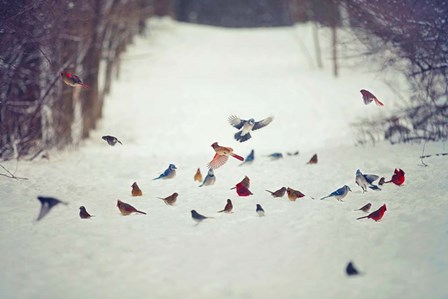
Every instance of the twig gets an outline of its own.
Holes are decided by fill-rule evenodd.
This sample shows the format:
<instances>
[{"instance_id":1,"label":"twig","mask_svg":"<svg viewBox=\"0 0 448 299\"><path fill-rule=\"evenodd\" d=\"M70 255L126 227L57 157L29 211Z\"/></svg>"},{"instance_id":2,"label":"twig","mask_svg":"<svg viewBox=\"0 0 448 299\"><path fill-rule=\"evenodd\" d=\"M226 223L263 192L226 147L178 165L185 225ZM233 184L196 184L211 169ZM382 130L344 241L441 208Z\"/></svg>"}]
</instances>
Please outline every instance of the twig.
<instances>
[{"instance_id":1,"label":"twig","mask_svg":"<svg viewBox=\"0 0 448 299\"><path fill-rule=\"evenodd\" d=\"M28 180L28 178L18 177L16 176L12 173L6 168L2 165L0 163L0 167L4 169L9 175L9 176L5 174L0 174L0 176L4 176L8 178L12 178L17 180L21 179L22 180Z\"/></svg>"},{"instance_id":2,"label":"twig","mask_svg":"<svg viewBox=\"0 0 448 299\"><path fill-rule=\"evenodd\" d=\"M423 145L422 153L420 157L421 162L424 167L425 167L429 166L425 163L424 163L423 159L425 158L424 154L426 145L427 142L425 141Z\"/></svg>"}]
</instances>

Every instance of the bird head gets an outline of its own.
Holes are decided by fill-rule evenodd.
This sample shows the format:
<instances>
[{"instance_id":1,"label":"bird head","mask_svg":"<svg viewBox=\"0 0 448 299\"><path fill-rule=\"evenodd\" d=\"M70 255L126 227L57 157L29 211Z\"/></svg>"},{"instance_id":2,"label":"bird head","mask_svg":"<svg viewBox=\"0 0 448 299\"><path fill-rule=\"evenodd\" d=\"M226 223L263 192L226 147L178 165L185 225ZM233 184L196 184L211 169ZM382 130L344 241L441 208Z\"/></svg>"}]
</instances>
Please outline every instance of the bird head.
<instances>
[{"instance_id":1,"label":"bird head","mask_svg":"<svg viewBox=\"0 0 448 299\"><path fill-rule=\"evenodd\" d=\"M122 203L120 200L117 200L117 207L119 207Z\"/></svg>"},{"instance_id":2,"label":"bird head","mask_svg":"<svg viewBox=\"0 0 448 299\"><path fill-rule=\"evenodd\" d=\"M218 146L218 142L215 142L211 144L211 147L214 148Z\"/></svg>"},{"instance_id":3,"label":"bird head","mask_svg":"<svg viewBox=\"0 0 448 299\"><path fill-rule=\"evenodd\" d=\"M227 199L227 203L231 203L231 200L229 199Z\"/></svg>"},{"instance_id":4,"label":"bird head","mask_svg":"<svg viewBox=\"0 0 448 299\"><path fill-rule=\"evenodd\" d=\"M208 176L214 176L214 172L213 169L209 169L208 172Z\"/></svg>"},{"instance_id":5,"label":"bird head","mask_svg":"<svg viewBox=\"0 0 448 299\"><path fill-rule=\"evenodd\" d=\"M250 125L254 125L255 124L255 120L252 118L248 120L248 122Z\"/></svg>"},{"instance_id":6,"label":"bird head","mask_svg":"<svg viewBox=\"0 0 448 299\"><path fill-rule=\"evenodd\" d=\"M361 176L362 174L360 170L361 169L357 169L356 174L356 176Z\"/></svg>"},{"instance_id":7,"label":"bird head","mask_svg":"<svg viewBox=\"0 0 448 299\"><path fill-rule=\"evenodd\" d=\"M176 191L174 194L173 192L173 197L178 197L178 193Z\"/></svg>"},{"instance_id":8,"label":"bird head","mask_svg":"<svg viewBox=\"0 0 448 299\"><path fill-rule=\"evenodd\" d=\"M170 170L174 170L178 168L173 164L170 164L169 167Z\"/></svg>"},{"instance_id":9,"label":"bird head","mask_svg":"<svg viewBox=\"0 0 448 299\"><path fill-rule=\"evenodd\" d=\"M130 186L133 188L137 187L137 183L135 182Z\"/></svg>"},{"instance_id":10,"label":"bird head","mask_svg":"<svg viewBox=\"0 0 448 299\"><path fill-rule=\"evenodd\" d=\"M383 207L382 205L380 209L384 211L388 211L387 210L386 204L383 204Z\"/></svg>"},{"instance_id":11,"label":"bird head","mask_svg":"<svg viewBox=\"0 0 448 299\"><path fill-rule=\"evenodd\" d=\"M351 192L352 191L349 186L345 185L344 186L347 190Z\"/></svg>"},{"instance_id":12,"label":"bird head","mask_svg":"<svg viewBox=\"0 0 448 299\"><path fill-rule=\"evenodd\" d=\"M82 206L78 209L83 210L85 210L85 208L86 207Z\"/></svg>"}]
</instances>

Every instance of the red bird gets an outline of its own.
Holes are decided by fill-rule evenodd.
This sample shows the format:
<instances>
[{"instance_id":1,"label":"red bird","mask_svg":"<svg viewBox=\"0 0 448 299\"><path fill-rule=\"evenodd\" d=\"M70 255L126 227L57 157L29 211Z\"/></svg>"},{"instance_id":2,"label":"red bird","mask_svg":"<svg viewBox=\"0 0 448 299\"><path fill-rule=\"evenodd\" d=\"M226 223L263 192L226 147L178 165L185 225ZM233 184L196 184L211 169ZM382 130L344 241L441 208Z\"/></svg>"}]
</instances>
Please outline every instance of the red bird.
<instances>
[{"instance_id":1,"label":"red bird","mask_svg":"<svg viewBox=\"0 0 448 299\"><path fill-rule=\"evenodd\" d=\"M60 74L63 81L66 84L73 87L78 86L80 86L84 88L88 88L88 85L82 82L82 80L76 75L66 72L61 72Z\"/></svg>"},{"instance_id":2,"label":"red bird","mask_svg":"<svg viewBox=\"0 0 448 299\"><path fill-rule=\"evenodd\" d=\"M219 146L217 142L214 142L211 146L215 151L216 153L213 159L209 164L208 162L208 167L212 169L216 169L221 166L225 164L227 161L229 156L231 156L241 161L244 161L244 158L238 155L233 153L233 149L229 147L227 147Z\"/></svg>"},{"instance_id":3,"label":"red bird","mask_svg":"<svg viewBox=\"0 0 448 299\"><path fill-rule=\"evenodd\" d=\"M384 106L384 104L377 99L372 93L366 90L362 89L360 91L362 95L365 105L367 105L371 103L373 101L375 102L377 106Z\"/></svg>"},{"instance_id":4,"label":"red bird","mask_svg":"<svg viewBox=\"0 0 448 299\"><path fill-rule=\"evenodd\" d=\"M241 182L236 185L236 191L239 196L246 196L253 195L253 193Z\"/></svg>"},{"instance_id":5,"label":"red bird","mask_svg":"<svg viewBox=\"0 0 448 299\"><path fill-rule=\"evenodd\" d=\"M357 220L366 218L373 219L373 220L377 221L381 220L385 213L386 210L387 212L386 204L382 204L384 205L379 208L379 209L373 212L366 216L357 218Z\"/></svg>"},{"instance_id":6,"label":"red bird","mask_svg":"<svg viewBox=\"0 0 448 299\"><path fill-rule=\"evenodd\" d=\"M231 200L229 199L227 199L227 202L223 210L217 212L219 213L223 212L228 213L232 213L233 205Z\"/></svg>"},{"instance_id":7,"label":"red bird","mask_svg":"<svg viewBox=\"0 0 448 299\"><path fill-rule=\"evenodd\" d=\"M245 187L248 188L250 188L250 178L246 176L239 182ZM234 188L233 186L230 190L236 189L236 185Z\"/></svg>"},{"instance_id":8,"label":"red bird","mask_svg":"<svg viewBox=\"0 0 448 299\"><path fill-rule=\"evenodd\" d=\"M381 178L379 184L381 185L387 183L391 183L391 182L398 186L401 186L405 181L405 172L401 169L395 169L393 174L391 180L387 181L384 180L384 178Z\"/></svg>"}]
</instances>

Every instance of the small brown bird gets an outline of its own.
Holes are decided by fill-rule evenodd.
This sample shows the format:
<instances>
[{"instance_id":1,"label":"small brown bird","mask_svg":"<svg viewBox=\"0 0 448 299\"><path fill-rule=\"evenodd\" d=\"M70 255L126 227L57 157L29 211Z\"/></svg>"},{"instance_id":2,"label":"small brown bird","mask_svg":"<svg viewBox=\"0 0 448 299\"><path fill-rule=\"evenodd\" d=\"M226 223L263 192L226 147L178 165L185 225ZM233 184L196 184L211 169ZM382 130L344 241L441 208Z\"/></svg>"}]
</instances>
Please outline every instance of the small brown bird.
<instances>
[{"instance_id":1,"label":"small brown bird","mask_svg":"<svg viewBox=\"0 0 448 299\"><path fill-rule=\"evenodd\" d=\"M140 188L139 187L135 181L131 186L132 188L131 194L135 197L136 196L142 196L142 192Z\"/></svg>"},{"instance_id":2,"label":"small brown bird","mask_svg":"<svg viewBox=\"0 0 448 299\"><path fill-rule=\"evenodd\" d=\"M246 188L250 188L250 178L246 176L241 180L242 181L238 183ZM238 188L235 186L236 187L232 187L231 190Z\"/></svg>"},{"instance_id":3,"label":"small brown bird","mask_svg":"<svg viewBox=\"0 0 448 299\"><path fill-rule=\"evenodd\" d=\"M290 201L294 201L298 198L304 197L305 195L301 192L288 187L287 190L287 194Z\"/></svg>"},{"instance_id":4,"label":"small brown bird","mask_svg":"<svg viewBox=\"0 0 448 299\"><path fill-rule=\"evenodd\" d=\"M223 212L228 213L232 213L233 205L231 200L229 199L227 199L227 202L223 210L217 212L219 213Z\"/></svg>"},{"instance_id":5,"label":"small brown bird","mask_svg":"<svg viewBox=\"0 0 448 299\"><path fill-rule=\"evenodd\" d=\"M318 162L318 158L317 154L314 154L311 158L307 163L308 164L317 164Z\"/></svg>"},{"instance_id":6,"label":"small brown bird","mask_svg":"<svg viewBox=\"0 0 448 299\"><path fill-rule=\"evenodd\" d=\"M271 194L274 198L283 197L285 194L287 190L286 187L283 187L273 192L268 190L265 190L270 193L271 193Z\"/></svg>"},{"instance_id":7,"label":"small brown bird","mask_svg":"<svg viewBox=\"0 0 448 299\"><path fill-rule=\"evenodd\" d=\"M138 210L132 206L119 200L117 200L117 206L122 215L126 216L131 214L134 213L146 214L147 213Z\"/></svg>"},{"instance_id":8,"label":"small brown bird","mask_svg":"<svg viewBox=\"0 0 448 299\"><path fill-rule=\"evenodd\" d=\"M203 177L202 176L200 169L201 168L198 168L194 176L194 181L202 182Z\"/></svg>"},{"instance_id":9,"label":"small brown bird","mask_svg":"<svg viewBox=\"0 0 448 299\"><path fill-rule=\"evenodd\" d=\"M241 161L244 161L244 158L234 153L232 148L228 147L219 146L217 142L214 142L211 146L215 151L215 155L212 160L212 161L208 163L208 167L212 169L216 169L225 164L230 156L231 156Z\"/></svg>"},{"instance_id":10,"label":"small brown bird","mask_svg":"<svg viewBox=\"0 0 448 299\"><path fill-rule=\"evenodd\" d=\"M370 209L372 205L371 203L367 203L367 204L360 208L353 211L357 211L359 210L364 212L368 212Z\"/></svg>"},{"instance_id":11,"label":"small brown bird","mask_svg":"<svg viewBox=\"0 0 448 299\"><path fill-rule=\"evenodd\" d=\"M167 197L163 198L158 197L158 198L163 200L164 201L166 205L170 205L172 206L176 203L178 195L178 193L176 192L171 195Z\"/></svg>"},{"instance_id":12,"label":"small brown bird","mask_svg":"<svg viewBox=\"0 0 448 299\"><path fill-rule=\"evenodd\" d=\"M82 206L78 209L80 210L79 215L81 219L88 219L94 216L91 215L87 212L85 207L83 206Z\"/></svg>"}]
</instances>

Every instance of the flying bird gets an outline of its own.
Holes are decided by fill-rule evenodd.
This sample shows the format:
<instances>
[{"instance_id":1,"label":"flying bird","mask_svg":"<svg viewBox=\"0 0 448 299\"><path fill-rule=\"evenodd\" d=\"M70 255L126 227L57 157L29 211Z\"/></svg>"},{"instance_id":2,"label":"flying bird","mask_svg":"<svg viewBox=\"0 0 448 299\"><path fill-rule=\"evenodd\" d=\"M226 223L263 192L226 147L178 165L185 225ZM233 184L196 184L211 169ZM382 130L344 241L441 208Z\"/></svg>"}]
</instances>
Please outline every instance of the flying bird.
<instances>
[{"instance_id":1,"label":"flying bird","mask_svg":"<svg viewBox=\"0 0 448 299\"><path fill-rule=\"evenodd\" d=\"M348 192L352 190L346 185L344 185L344 186L338 189L327 196L321 198L321 200L332 197L336 198L338 201L342 201L342 200L348 193Z\"/></svg>"},{"instance_id":2,"label":"flying bird","mask_svg":"<svg viewBox=\"0 0 448 299\"><path fill-rule=\"evenodd\" d=\"M270 193L271 193L271 194L274 198L283 197L285 194L287 190L286 187L281 187L281 188L273 192L268 190L265 190Z\"/></svg>"},{"instance_id":3,"label":"flying bird","mask_svg":"<svg viewBox=\"0 0 448 299\"><path fill-rule=\"evenodd\" d=\"M287 155L290 156L298 156L299 155L299 151L294 151L296 152L287 152Z\"/></svg>"},{"instance_id":4,"label":"flying bird","mask_svg":"<svg viewBox=\"0 0 448 299\"><path fill-rule=\"evenodd\" d=\"M106 141L110 146L114 146L118 143L122 145L121 141L119 141L116 137L109 135L104 135L106 136L102 136L102 139Z\"/></svg>"},{"instance_id":5,"label":"flying bird","mask_svg":"<svg viewBox=\"0 0 448 299\"><path fill-rule=\"evenodd\" d=\"M372 93L364 89L363 89L361 90L360 91L365 105L369 105L373 100L377 106L384 106L384 104L377 99Z\"/></svg>"},{"instance_id":6,"label":"flying bird","mask_svg":"<svg viewBox=\"0 0 448 299\"><path fill-rule=\"evenodd\" d=\"M274 152L276 153L273 153L267 156L271 158L271 160L277 160L283 158L283 154L278 152Z\"/></svg>"},{"instance_id":7,"label":"flying bird","mask_svg":"<svg viewBox=\"0 0 448 299\"><path fill-rule=\"evenodd\" d=\"M79 215L81 219L89 219L94 216L89 214L84 206L82 206L78 209L80 210Z\"/></svg>"},{"instance_id":8,"label":"flying bird","mask_svg":"<svg viewBox=\"0 0 448 299\"><path fill-rule=\"evenodd\" d=\"M377 221L381 220L387 210L386 204L382 204L384 205L379 208L379 209L369 214L369 215L357 218L357 220L363 219L365 218L372 219L377 222Z\"/></svg>"},{"instance_id":9,"label":"flying bird","mask_svg":"<svg viewBox=\"0 0 448 299\"><path fill-rule=\"evenodd\" d=\"M138 196L142 196L142 191L139 187L135 181L131 186L132 187L131 194L131 195L135 197Z\"/></svg>"},{"instance_id":10,"label":"flying bird","mask_svg":"<svg viewBox=\"0 0 448 299\"><path fill-rule=\"evenodd\" d=\"M172 206L176 203L178 195L178 193L176 192L171 195L167 197L163 198L159 197L158 198L163 200L164 201L166 205L170 205Z\"/></svg>"},{"instance_id":11,"label":"flying bird","mask_svg":"<svg viewBox=\"0 0 448 299\"><path fill-rule=\"evenodd\" d=\"M256 211L257 213L260 217L265 216L265 212L261 205L260 204L256 204Z\"/></svg>"},{"instance_id":12,"label":"flying bird","mask_svg":"<svg viewBox=\"0 0 448 299\"><path fill-rule=\"evenodd\" d=\"M38 216L36 220L37 221L38 221L45 217L53 207L59 204L69 205L68 204L68 203L61 201L60 200L55 198L39 196L37 197L41 204L41 208Z\"/></svg>"},{"instance_id":13,"label":"flying bird","mask_svg":"<svg viewBox=\"0 0 448 299\"><path fill-rule=\"evenodd\" d=\"M269 117L264 119L260 121L256 121L252 118L248 120L244 120L234 115L231 115L228 119L229 123L234 127L239 130L234 136L235 140L239 141L240 142L244 142L251 138L252 137L250 133L250 132L264 127L271 123L273 119L273 117Z\"/></svg>"},{"instance_id":14,"label":"flying bird","mask_svg":"<svg viewBox=\"0 0 448 299\"><path fill-rule=\"evenodd\" d=\"M223 165L227 162L229 156L231 156L241 161L244 161L244 158L238 155L233 153L233 149L229 147L227 147L219 146L217 142L214 142L211 146L215 151L215 155L211 162L209 164L208 162L208 167L212 169L216 169Z\"/></svg>"},{"instance_id":15,"label":"flying bird","mask_svg":"<svg viewBox=\"0 0 448 299\"><path fill-rule=\"evenodd\" d=\"M223 210L217 212L219 213L223 212L228 213L232 213L233 207L232 201L229 199L227 199L227 202Z\"/></svg>"},{"instance_id":16,"label":"flying bird","mask_svg":"<svg viewBox=\"0 0 448 299\"><path fill-rule=\"evenodd\" d=\"M254 194L241 182L236 185L236 191L238 195L239 196L244 197L249 196Z\"/></svg>"},{"instance_id":17,"label":"flying bird","mask_svg":"<svg viewBox=\"0 0 448 299\"><path fill-rule=\"evenodd\" d=\"M216 178L214 174L214 173L213 169L209 169L207 174L204 180L201 185L198 186L200 187L205 186L209 186L215 184Z\"/></svg>"},{"instance_id":18,"label":"flying bird","mask_svg":"<svg viewBox=\"0 0 448 299\"><path fill-rule=\"evenodd\" d=\"M207 219L214 218L212 217L207 217L198 213L196 210L191 210L191 215L193 220L198 224L203 221Z\"/></svg>"},{"instance_id":19,"label":"flying bird","mask_svg":"<svg viewBox=\"0 0 448 299\"><path fill-rule=\"evenodd\" d=\"M123 202L119 200L117 200L117 206L122 215L126 216L131 214L134 213L146 214L147 213L138 210L129 204Z\"/></svg>"},{"instance_id":20,"label":"flying bird","mask_svg":"<svg viewBox=\"0 0 448 299\"><path fill-rule=\"evenodd\" d=\"M254 150L252 149L250 153L248 155L243 162L243 163L240 164L240 166L247 164L252 164L252 163L254 160Z\"/></svg>"},{"instance_id":21,"label":"flying bird","mask_svg":"<svg viewBox=\"0 0 448 299\"><path fill-rule=\"evenodd\" d=\"M317 164L318 162L318 158L317 154L314 154L307 163L308 164Z\"/></svg>"},{"instance_id":22,"label":"flying bird","mask_svg":"<svg viewBox=\"0 0 448 299\"><path fill-rule=\"evenodd\" d=\"M176 171L177 167L173 164L169 164L168 168L161 174L160 173L159 177L153 179L153 180L162 179L167 179L174 178L176 174Z\"/></svg>"},{"instance_id":23,"label":"flying bird","mask_svg":"<svg viewBox=\"0 0 448 299\"><path fill-rule=\"evenodd\" d=\"M198 168L194 176L194 181L201 182L203 178L202 179L202 174L200 170L200 168Z\"/></svg>"},{"instance_id":24,"label":"flying bird","mask_svg":"<svg viewBox=\"0 0 448 299\"><path fill-rule=\"evenodd\" d=\"M302 192L293 189L288 187L286 191L287 191L287 194L290 201L296 201L297 198L301 198L305 196Z\"/></svg>"},{"instance_id":25,"label":"flying bird","mask_svg":"<svg viewBox=\"0 0 448 299\"><path fill-rule=\"evenodd\" d=\"M372 205L371 203L367 203L367 204L360 208L353 211L357 211L359 210L364 212L368 212L370 209Z\"/></svg>"},{"instance_id":26,"label":"flying bird","mask_svg":"<svg viewBox=\"0 0 448 299\"><path fill-rule=\"evenodd\" d=\"M80 86L84 88L89 88L87 84L83 83L82 81L77 75L69 73L64 71L65 72L61 72L60 75L62 79L65 84L73 87L78 86Z\"/></svg>"},{"instance_id":27,"label":"flying bird","mask_svg":"<svg viewBox=\"0 0 448 299\"><path fill-rule=\"evenodd\" d=\"M382 185L386 183L393 183L398 186L401 186L405 181L405 172L401 169L395 169L393 174L391 180L387 181L386 182L384 177L380 178L379 185Z\"/></svg>"},{"instance_id":28,"label":"flying bird","mask_svg":"<svg viewBox=\"0 0 448 299\"><path fill-rule=\"evenodd\" d=\"M360 273L355 267L353 263L353 262L350 261L347 265L346 268L346 273L348 276L359 275Z\"/></svg>"},{"instance_id":29,"label":"flying bird","mask_svg":"<svg viewBox=\"0 0 448 299\"><path fill-rule=\"evenodd\" d=\"M372 183L380 177L376 175L364 174L358 169L356 172L355 181L355 182L358 186L362 188L363 192L367 192L367 187L373 190L382 190L377 186Z\"/></svg>"},{"instance_id":30,"label":"flying bird","mask_svg":"<svg viewBox=\"0 0 448 299\"><path fill-rule=\"evenodd\" d=\"M240 181L240 185L241 183L244 187L249 188L250 188L250 178L247 176L246 176ZM233 186L230 190L236 189L236 184L234 188Z\"/></svg>"}]
</instances>

